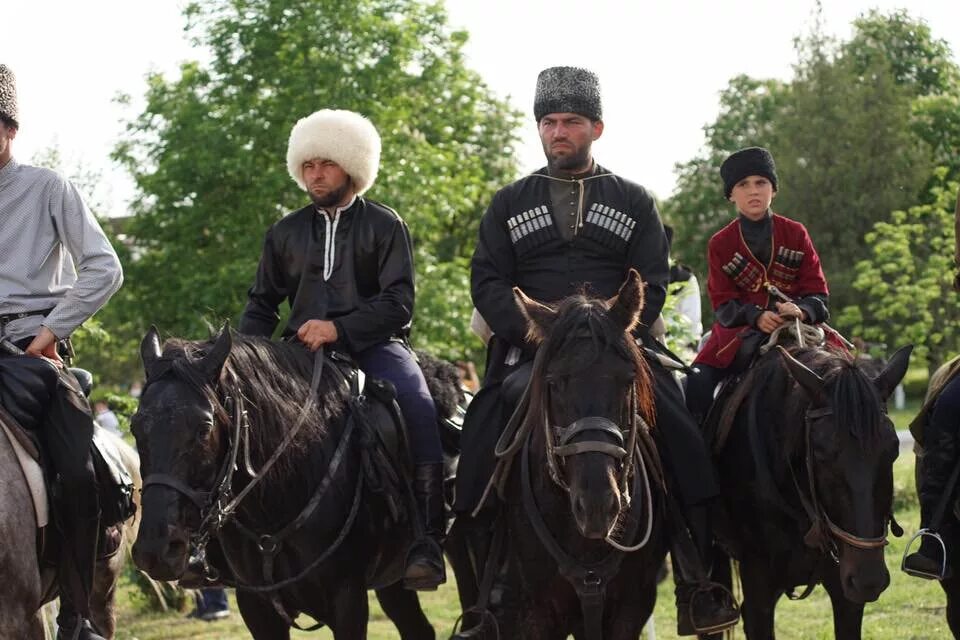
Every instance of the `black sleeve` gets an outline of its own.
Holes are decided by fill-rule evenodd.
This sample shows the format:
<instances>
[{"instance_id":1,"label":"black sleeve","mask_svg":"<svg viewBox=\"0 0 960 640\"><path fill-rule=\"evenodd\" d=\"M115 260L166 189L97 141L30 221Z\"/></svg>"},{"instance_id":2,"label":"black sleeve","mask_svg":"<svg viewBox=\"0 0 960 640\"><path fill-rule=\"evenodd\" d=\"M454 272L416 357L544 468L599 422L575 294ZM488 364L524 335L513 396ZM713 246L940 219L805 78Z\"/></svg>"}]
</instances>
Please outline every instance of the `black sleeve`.
<instances>
[{"instance_id":1,"label":"black sleeve","mask_svg":"<svg viewBox=\"0 0 960 640\"><path fill-rule=\"evenodd\" d=\"M764 310L756 304L742 302L736 299L731 299L721 304L715 311L715 319L722 327L733 327L745 325L755 327L757 320Z\"/></svg>"},{"instance_id":2,"label":"black sleeve","mask_svg":"<svg viewBox=\"0 0 960 640\"><path fill-rule=\"evenodd\" d=\"M808 318L807 323L815 324L829 321L830 316L828 306L829 296L826 294L811 294L802 297L795 301L797 306L806 312Z\"/></svg>"},{"instance_id":3,"label":"black sleeve","mask_svg":"<svg viewBox=\"0 0 960 640\"><path fill-rule=\"evenodd\" d=\"M375 226L377 249L379 293L374 296L361 300L355 310L334 320L340 342L352 353L357 353L397 335L412 319L415 299L413 253L411 240L407 226L402 219L396 217L389 223Z\"/></svg>"},{"instance_id":4,"label":"black sleeve","mask_svg":"<svg viewBox=\"0 0 960 640\"><path fill-rule=\"evenodd\" d=\"M634 209L637 213L638 224L633 234L628 251L626 268L636 268L646 285L644 305L641 315L641 323L636 331L639 337L646 333L660 315L665 301L669 276L669 246L656 205L651 197L641 189L638 197L634 198Z\"/></svg>"},{"instance_id":5,"label":"black sleeve","mask_svg":"<svg viewBox=\"0 0 960 640\"><path fill-rule=\"evenodd\" d=\"M522 348L526 342L527 323L516 303L512 289L515 285L515 256L513 247L502 220L501 210L502 196L498 192L481 220L478 242L471 263L471 292L473 304L496 335L510 344Z\"/></svg>"},{"instance_id":6,"label":"black sleeve","mask_svg":"<svg viewBox=\"0 0 960 640\"><path fill-rule=\"evenodd\" d=\"M254 284L248 291L248 302L240 319L239 331L245 334L271 338L279 320L279 306L289 295L278 253L273 242L273 229L269 229L266 235Z\"/></svg>"}]
</instances>

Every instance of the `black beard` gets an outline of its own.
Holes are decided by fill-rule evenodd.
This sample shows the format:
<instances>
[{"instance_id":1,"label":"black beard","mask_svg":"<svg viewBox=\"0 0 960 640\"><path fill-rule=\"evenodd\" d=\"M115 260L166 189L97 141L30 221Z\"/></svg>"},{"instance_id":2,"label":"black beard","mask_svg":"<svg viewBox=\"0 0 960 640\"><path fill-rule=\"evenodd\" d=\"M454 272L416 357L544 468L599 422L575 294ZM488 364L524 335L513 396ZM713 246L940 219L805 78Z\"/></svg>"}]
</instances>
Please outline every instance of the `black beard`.
<instances>
[{"instance_id":1,"label":"black beard","mask_svg":"<svg viewBox=\"0 0 960 640\"><path fill-rule=\"evenodd\" d=\"M337 189L332 191L328 191L326 195L322 196L317 196L311 191L308 192L312 201L316 207L321 208L331 207L340 203L343 199L349 187L349 182L346 182Z\"/></svg>"},{"instance_id":2,"label":"black beard","mask_svg":"<svg viewBox=\"0 0 960 640\"><path fill-rule=\"evenodd\" d=\"M590 164L590 148L580 149L574 154L556 157L547 155L548 167L551 174L561 172L570 173L577 172L588 169Z\"/></svg>"}]
</instances>

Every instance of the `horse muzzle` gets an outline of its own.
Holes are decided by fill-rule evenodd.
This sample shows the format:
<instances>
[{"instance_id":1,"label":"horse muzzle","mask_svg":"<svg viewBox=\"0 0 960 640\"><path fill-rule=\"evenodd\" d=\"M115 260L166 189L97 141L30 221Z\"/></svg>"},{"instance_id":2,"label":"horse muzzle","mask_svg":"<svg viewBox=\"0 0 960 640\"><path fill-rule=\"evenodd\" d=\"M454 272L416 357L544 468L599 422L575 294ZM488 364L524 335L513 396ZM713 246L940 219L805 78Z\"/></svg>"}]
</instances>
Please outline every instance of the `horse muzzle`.
<instances>
[{"instance_id":1,"label":"horse muzzle","mask_svg":"<svg viewBox=\"0 0 960 640\"><path fill-rule=\"evenodd\" d=\"M840 580L844 595L848 600L858 603L874 602L890 584L890 576L884 560L883 549L860 549L841 543L839 563Z\"/></svg>"},{"instance_id":2,"label":"horse muzzle","mask_svg":"<svg viewBox=\"0 0 960 640\"><path fill-rule=\"evenodd\" d=\"M132 551L133 558L136 565L154 579L169 581L176 580L186 571L189 554L189 539L186 533L179 527L175 525L167 525L161 528L145 528L142 521L139 534Z\"/></svg>"}]
</instances>

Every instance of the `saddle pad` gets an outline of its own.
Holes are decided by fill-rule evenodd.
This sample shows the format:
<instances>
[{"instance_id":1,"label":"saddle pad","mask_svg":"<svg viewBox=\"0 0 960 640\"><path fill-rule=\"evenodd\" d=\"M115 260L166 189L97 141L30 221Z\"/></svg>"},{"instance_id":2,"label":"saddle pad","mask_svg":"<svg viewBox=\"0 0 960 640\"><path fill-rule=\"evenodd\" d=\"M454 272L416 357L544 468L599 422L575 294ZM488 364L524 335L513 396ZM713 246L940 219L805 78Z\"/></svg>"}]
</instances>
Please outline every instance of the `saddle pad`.
<instances>
[{"instance_id":1,"label":"saddle pad","mask_svg":"<svg viewBox=\"0 0 960 640\"><path fill-rule=\"evenodd\" d=\"M37 524L38 528L46 527L49 522L49 502L42 469L36 459L31 456L13 433L4 420L0 420L3 431L17 457L29 489L35 509Z\"/></svg>"}]
</instances>

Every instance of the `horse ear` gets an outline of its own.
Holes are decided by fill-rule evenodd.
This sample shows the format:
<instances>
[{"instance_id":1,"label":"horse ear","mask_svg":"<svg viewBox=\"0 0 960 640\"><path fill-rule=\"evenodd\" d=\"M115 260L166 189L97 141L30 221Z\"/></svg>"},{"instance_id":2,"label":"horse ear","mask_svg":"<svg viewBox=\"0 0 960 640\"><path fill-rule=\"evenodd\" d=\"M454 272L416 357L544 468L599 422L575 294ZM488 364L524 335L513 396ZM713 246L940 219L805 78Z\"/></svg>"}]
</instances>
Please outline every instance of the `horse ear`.
<instances>
[{"instance_id":1,"label":"horse ear","mask_svg":"<svg viewBox=\"0 0 960 640\"><path fill-rule=\"evenodd\" d=\"M155 326L151 325L148 331L141 342L140 349L140 354L144 369L145 374L149 377L149 371L154 363L160 358L162 354L159 337L159 332Z\"/></svg>"},{"instance_id":2,"label":"horse ear","mask_svg":"<svg viewBox=\"0 0 960 640\"><path fill-rule=\"evenodd\" d=\"M896 387L903 378L909 365L909 360L913 349L913 345L907 345L896 351L882 371L872 380L884 401L891 395Z\"/></svg>"},{"instance_id":3,"label":"horse ear","mask_svg":"<svg viewBox=\"0 0 960 640\"><path fill-rule=\"evenodd\" d=\"M231 350L232 346L232 336L229 325L229 320L224 324L212 348L204 357L201 363L202 368L209 380L217 380Z\"/></svg>"},{"instance_id":4,"label":"horse ear","mask_svg":"<svg viewBox=\"0 0 960 640\"><path fill-rule=\"evenodd\" d=\"M625 281L621 286L617 294L606 302L611 317L622 326L626 332L632 331L639 321L640 315L644 305L644 284L639 274L635 269L631 268L628 273Z\"/></svg>"},{"instance_id":5,"label":"horse ear","mask_svg":"<svg viewBox=\"0 0 960 640\"><path fill-rule=\"evenodd\" d=\"M823 380L819 375L797 360L791 355L783 347L778 345L777 347L783 360L792 376L806 392L818 407L827 404L827 398Z\"/></svg>"},{"instance_id":6,"label":"horse ear","mask_svg":"<svg viewBox=\"0 0 960 640\"><path fill-rule=\"evenodd\" d=\"M527 338L537 344L541 343L550 332L556 316L556 310L532 299L525 295L518 287L514 287L513 291L516 303L527 321L528 329Z\"/></svg>"}]
</instances>

